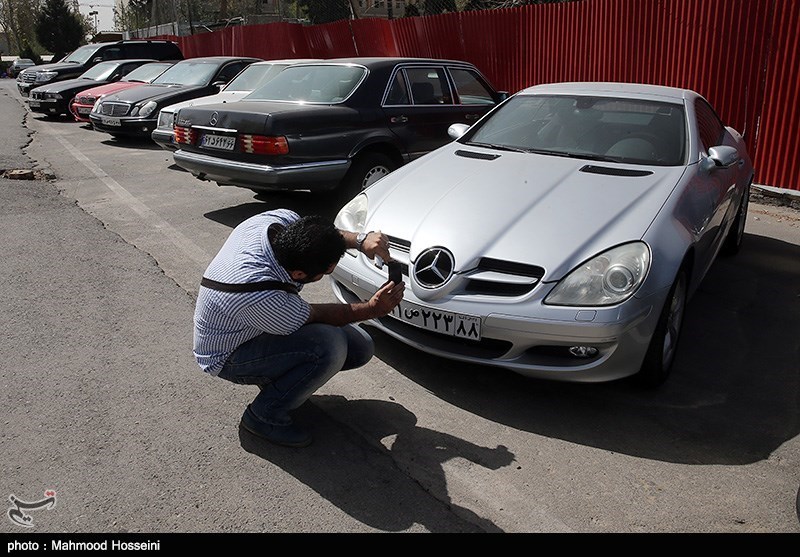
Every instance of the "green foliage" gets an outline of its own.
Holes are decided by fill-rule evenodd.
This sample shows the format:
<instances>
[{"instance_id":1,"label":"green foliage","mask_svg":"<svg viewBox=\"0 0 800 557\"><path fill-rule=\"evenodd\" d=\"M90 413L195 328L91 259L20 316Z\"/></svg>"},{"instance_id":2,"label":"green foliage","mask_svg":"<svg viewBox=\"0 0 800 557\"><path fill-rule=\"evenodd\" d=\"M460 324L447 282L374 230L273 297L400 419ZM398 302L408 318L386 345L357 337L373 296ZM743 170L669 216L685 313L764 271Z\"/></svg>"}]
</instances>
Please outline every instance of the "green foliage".
<instances>
[{"instance_id":1,"label":"green foliage","mask_svg":"<svg viewBox=\"0 0 800 557\"><path fill-rule=\"evenodd\" d=\"M83 19L69 8L65 0L46 0L36 21L36 36L40 44L49 51L53 53L53 60L60 59L67 52L74 50L85 42L85 36L88 30L85 28Z\"/></svg>"},{"instance_id":2,"label":"green foliage","mask_svg":"<svg viewBox=\"0 0 800 557\"><path fill-rule=\"evenodd\" d=\"M318 24L338 21L344 19L349 19L351 14L348 0L298 0L298 6L305 9L312 24Z\"/></svg>"},{"instance_id":3,"label":"green foliage","mask_svg":"<svg viewBox=\"0 0 800 557\"><path fill-rule=\"evenodd\" d=\"M19 58L25 58L30 59L37 65L43 64L43 61L40 55L35 51L31 45L26 42L24 42L22 47L19 53Z\"/></svg>"}]
</instances>

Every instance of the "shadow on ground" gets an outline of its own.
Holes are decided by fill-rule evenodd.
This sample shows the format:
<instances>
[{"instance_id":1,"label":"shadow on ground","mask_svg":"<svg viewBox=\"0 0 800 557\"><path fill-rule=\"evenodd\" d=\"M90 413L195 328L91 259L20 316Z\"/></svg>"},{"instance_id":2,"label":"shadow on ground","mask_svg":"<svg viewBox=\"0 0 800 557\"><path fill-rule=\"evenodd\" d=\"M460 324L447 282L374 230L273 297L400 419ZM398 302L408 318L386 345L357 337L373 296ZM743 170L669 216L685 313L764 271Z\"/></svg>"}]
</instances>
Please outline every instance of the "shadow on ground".
<instances>
[{"instance_id":1,"label":"shadow on ground","mask_svg":"<svg viewBox=\"0 0 800 557\"><path fill-rule=\"evenodd\" d=\"M409 530L417 523L430 532L501 532L497 526L468 509L456 505L449 499L442 463L451 458L462 457L491 470L510 465L514 457L506 447L480 447L452 436L416 426L417 420L415 415L397 403L374 400L349 401L342 396L315 396L296 413L295 418L300 424L313 422L314 442L310 447L295 449L278 447L260 439L240 428L240 443L245 450L274 464L293 476L352 517L376 529L393 532ZM335 422L363 424L357 434ZM413 465L417 477L422 470L426 474L413 480L405 468Z\"/></svg>"},{"instance_id":2,"label":"shadow on ground","mask_svg":"<svg viewBox=\"0 0 800 557\"><path fill-rule=\"evenodd\" d=\"M248 218L262 212L282 208L290 209L302 216L317 214L333 220L341 207L334 195L301 191L295 192L259 193L254 195L255 202L237 205L203 214L208 219L233 228Z\"/></svg>"}]
</instances>

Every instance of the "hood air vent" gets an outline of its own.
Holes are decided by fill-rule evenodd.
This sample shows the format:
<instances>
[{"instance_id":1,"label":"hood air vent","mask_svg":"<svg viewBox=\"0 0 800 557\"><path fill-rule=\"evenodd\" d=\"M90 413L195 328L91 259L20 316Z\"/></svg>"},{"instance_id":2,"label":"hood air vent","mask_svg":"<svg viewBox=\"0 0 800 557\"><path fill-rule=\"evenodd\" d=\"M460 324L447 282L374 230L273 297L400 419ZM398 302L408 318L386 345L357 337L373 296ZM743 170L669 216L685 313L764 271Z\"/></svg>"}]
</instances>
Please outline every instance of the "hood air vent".
<instances>
[{"instance_id":1,"label":"hood air vent","mask_svg":"<svg viewBox=\"0 0 800 557\"><path fill-rule=\"evenodd\" d=\"M653 171L624 169L619 168L607 167L592 165L586 165L579 170L583 172L603 175L629 177L641 177L653 174Z\"/></svg>"}]
</instances>

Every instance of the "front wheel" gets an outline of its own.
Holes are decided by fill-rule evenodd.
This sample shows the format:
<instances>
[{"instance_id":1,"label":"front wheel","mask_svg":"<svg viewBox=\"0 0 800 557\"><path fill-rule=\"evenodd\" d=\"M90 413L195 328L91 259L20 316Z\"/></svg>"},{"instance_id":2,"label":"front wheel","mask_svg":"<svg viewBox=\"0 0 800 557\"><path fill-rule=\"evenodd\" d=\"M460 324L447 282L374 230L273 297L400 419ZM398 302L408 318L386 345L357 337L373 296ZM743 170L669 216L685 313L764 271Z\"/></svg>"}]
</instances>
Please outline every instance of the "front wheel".
<instances>
[{"instance_id":1,"label":"front wheel","mask_svg":"<svg viewBox=\"0 0 800 557\"><path fill-rule=\"evenodd\" d=\"M683 267L679 272L669 292L651 340L641 368L635 378L641 384L648 387L656 387L662 384L667 378L671 370L675 357L685 314L688 290L688 276L686 271Z\"/></svg>"},{"instance_id":2,"label":"front wheel","mask_svg":"<svg viewBox=\"0 0 800 557\"><path fill-rule=\"evenodd\" d=\"M744 231L749 203L750 186L749 183L745 190L735 219L723 243L721 250L723 255L734 255L739 252L742 244Z\"/></svg>"},{"instance_id":3,"label":"front wheel","mask_svg":"<svg viewBox=\"0 0 800 557\"><path fill-rule=\"evenodd\" d=\"M379 153L367 153L358 157L354 162L345 177L342 184L344 194L351 197L356 195L368 187L394 170L396 166L389 156Z\"/></svg>"}]
</instances>

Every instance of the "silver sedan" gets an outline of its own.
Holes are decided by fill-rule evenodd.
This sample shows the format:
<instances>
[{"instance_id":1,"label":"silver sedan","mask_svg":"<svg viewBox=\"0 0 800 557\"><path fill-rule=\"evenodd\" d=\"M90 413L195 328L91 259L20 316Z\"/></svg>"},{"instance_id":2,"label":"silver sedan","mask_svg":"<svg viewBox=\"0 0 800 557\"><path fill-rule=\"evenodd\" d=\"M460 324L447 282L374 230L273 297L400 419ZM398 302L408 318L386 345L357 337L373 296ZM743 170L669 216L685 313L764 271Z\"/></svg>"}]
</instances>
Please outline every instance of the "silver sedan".
<instances>
[{"instance_id":1,"label":"silver sedan","mask_svg":"<svg viewBox=\"0 0 800 557\"><path fill-rule=\"evenodd\" d=\"M354 231L380 230L390 236L392 257L403 265L406 298L392 315L368 323L414 348L447 358L509 369L527 376L568 381L607 381L633 376L652 387L664 382L673 364L686 305L719 253L734 254L741 245L754 170L741 134L724 124L706 100L691 90L645 85L610 83L559 83L532 87L517 93L472 126L454 125L450 131L453 142L379 180L345 205L336 218L337 227ZM387 279L386 266L349 251L332 274L334 294L342 301L367 300Z\"/></svg>"}]
</instances>

